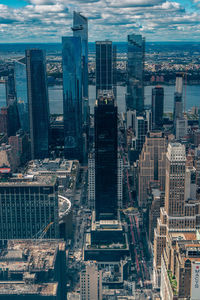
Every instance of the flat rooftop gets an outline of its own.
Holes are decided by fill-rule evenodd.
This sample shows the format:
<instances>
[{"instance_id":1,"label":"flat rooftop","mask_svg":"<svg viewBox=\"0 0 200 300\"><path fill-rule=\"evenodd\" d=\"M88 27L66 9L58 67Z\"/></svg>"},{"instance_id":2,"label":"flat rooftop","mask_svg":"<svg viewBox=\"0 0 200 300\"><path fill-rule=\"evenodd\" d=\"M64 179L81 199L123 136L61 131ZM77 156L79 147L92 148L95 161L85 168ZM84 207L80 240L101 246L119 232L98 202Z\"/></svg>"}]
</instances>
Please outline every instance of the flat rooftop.
<instances>
[{"instance_id":1,"label":"flat rooftop","mask_svg":"<svg viewBox=\"0 0 200 300\"><path fill-rule=\"evenodd\" d=\"M56 296L57 294L58 283L54 283L34 284L28 284L21 282L14 281L12 282L1 282L0 280L0 295L22 295L26 296L36 294L46 296Z\"/></svg>"},{"instance_id":2,"label":"flat rooftop","mask_svg":"<svg viewBox=\"0 0 200 300\"><path fill-rule=\"evenodd\" d=\"M16 186L14 187L19 186L42 186L46 185L47 186L51 186L56 184L57 178L55 175L42 176L38 175L39 176L33 175L16 174L12 174L14 175L10 177L0 177L0 187L4 187L11 186L9 187Z\"/></svg>"},{"instance_id":3,"label":"flat rooftop","mask_svg":"<svg viewBox=\"0 0 200 300\"><path fill-rule=\"evenodd\" d=\"M47 158L43 160L33 160L29 162L26 172L28 173L26 174L32 174L40 172L60 172L71 173L74 169L78 163L78 161L74 160L70 160L58 158L54 160L49 160L51 159Z\"/></svg>"},{"instance_id":4,"label":"flat rooftop","mask_svg":"<svg viewBox=\"0 0 200 300\"><path fill-rule=\"evenodd\" d=\"M92 231L111 231L109 230L116 231L121 231L123 230L121 221L119 220L104 220L96 221L95 218L95 213L93 210L92 219L92 225L91 227Z\"/></svg>"},{"instance_id":5,"label":"flat rooftop","mask_svg":"<svg viewBox=\"0 0 200 300\"><path fill-rule=\"evenodd\" d=\"M128 240L127 235L128 234L124 233L124 241L123 243L119 242L113 242L111 240L109 244L108 244L102 241L102 243L96 244L92 244L91 235L91 233L86 233L85 236L85 244L84 246L85 250L105 250L107 251L108 250L116 251L121 250L129 250Z\"/></svg>"},{"instance_id":6,"label":"flat rooftop","mask_svg":"<svg viewBox=\"0 0 200 300\"><path fill-rule=\"evenodd\" d=\"M65 243L61 240L56 239L54 240L50 240L46 239L42 240L31 239L29 240L8 240L7 247L3 248L0 254L0 269L6 269L11 272L16 272L14 271L22 272L47 271L53 269L58 250L64 247Z\"/></svg>"}]
</instances>

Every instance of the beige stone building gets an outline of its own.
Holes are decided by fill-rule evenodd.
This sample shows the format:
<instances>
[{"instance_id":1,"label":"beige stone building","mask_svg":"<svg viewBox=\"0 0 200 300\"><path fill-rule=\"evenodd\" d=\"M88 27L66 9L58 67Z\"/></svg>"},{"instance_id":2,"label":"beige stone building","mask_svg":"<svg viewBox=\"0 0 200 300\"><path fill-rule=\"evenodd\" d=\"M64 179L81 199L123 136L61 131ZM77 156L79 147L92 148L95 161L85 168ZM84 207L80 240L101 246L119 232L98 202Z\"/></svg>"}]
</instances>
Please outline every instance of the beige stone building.
<instances>
[{"instance_id":1,"label":"beige stone building","mask_svg":"<svg viewBox=\"0 0 200 300\"><path fill-rule=\"evenodd\" d=\"M160 284L161 258L163 251L166 246L166 237L169 233L174 232L180 232L184 231L189 232L195 232L200 224L200 204L199 200L193 199L191 197L193 193L193 189L191 190L192 192L187 199L185 196L186 184L189 185L192 183L188 181L189 176L186 181L186 159L185 146L179 143L171 143L168 145L168 149L166 157L166 174L165 197L165 206L160 209L160 217L157 222L157 227L154 232L154 286L159 288Z\"/></svg>"},{"instance_id":2,"label":"beige stone building","mask_svg":"<svg viewBox=\"0 0 200 300\"><path fill-rule=\"evenodd\" d=\"M152 182L157 182L159 185L162 192L165 188L165 165L166 157L167 143L166 139L163 135L163 133L158 131L159 132L150 132L146 137L141 154L139 158L139 201L139 207L147 207L148 190Z\"/></svg>"},{"instance_id":3,"label":"beige stone building","mask_svg":"<svg viewBox=\"0 0 200 300\"><path fill-rule=\"evenodd\" d=\"M84 270L82 270L80 278L80 299L83 300L102 300L102 271L100 271L98 270L98 266L94 263L88 262L90 263L87 263Z\"/></svg>"},{"instance_id":4,"label":"beige stone building","mask_svg":"<svg viewBox=\"0 0 200 300\"><path fill-rule=\"evenodd\" d=\"M162 300L168 300L191 299L197 299L193 297L192 288L195 280L193 274L193 266L200 263L200 246L199 233L197 230L197 234L193 233L179 232L169 233L166 238L166 247L163 252L161 262L161 287L160 294ZM200 292L199 288L197 292Z\"/></svg>"}]
</instances>

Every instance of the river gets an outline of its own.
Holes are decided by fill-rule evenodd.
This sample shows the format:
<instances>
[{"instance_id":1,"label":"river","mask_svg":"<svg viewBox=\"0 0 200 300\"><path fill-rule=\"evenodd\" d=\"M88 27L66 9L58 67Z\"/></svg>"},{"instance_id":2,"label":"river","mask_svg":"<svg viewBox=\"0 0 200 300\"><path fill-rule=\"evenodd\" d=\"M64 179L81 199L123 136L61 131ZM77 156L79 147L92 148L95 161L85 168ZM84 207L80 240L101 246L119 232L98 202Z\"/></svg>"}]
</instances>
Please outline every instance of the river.
<instances>
[{"instance_id":1,"label":"river","mask_svg":"<svg viewBox=\"0 0 200 300\"><path fill-rule=\"evenodd\" d=\"M50 112L56 114L61 114L63 110L62 95L62 85L57 85L55 86L49 86L49 96ZM190 107L196 106L200 107L200 85L188 85L186 90L184 86L184 99L186 99L186 110L192 109ZM174 92L174 86L163 85L164 89L164 112L173 112ZM117 98L118 110L120 113L125 111L125 100L126 86L117 86ZM96 93L94 85L90 85L89 90L90 99L89 101L91 109L91 114L94 108L95 98ZM151 95L153 86L145 86L145 104L147 105L151 104ZM5 106L6 103L5 98L5 85L0 83L0 107Z\"/></svg>"}]
</instances>

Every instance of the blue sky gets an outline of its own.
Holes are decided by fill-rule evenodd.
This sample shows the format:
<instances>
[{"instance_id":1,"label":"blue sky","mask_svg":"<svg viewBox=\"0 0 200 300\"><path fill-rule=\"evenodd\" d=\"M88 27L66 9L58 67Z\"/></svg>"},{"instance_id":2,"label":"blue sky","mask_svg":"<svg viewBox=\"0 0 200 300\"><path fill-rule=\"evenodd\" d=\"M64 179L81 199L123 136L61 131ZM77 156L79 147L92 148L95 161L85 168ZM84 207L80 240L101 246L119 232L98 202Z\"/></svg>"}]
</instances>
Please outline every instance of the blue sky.
<instances>
[{"instance_id":1,"label":"blue sky","mask_svg":"<svg viewBox=\"0 0 200 300\"><path fill-rule=\"evenodd\" d=\"M111 39L114 41L126 41L127 34L136 33L144 35L148 41L200 41L200 0L0 0L0 42L61 42L61 36L71 35L72 16L73 10L81 11L89 20L89 38L91 42L97 39Z\"/></svg>"}]
</instances>

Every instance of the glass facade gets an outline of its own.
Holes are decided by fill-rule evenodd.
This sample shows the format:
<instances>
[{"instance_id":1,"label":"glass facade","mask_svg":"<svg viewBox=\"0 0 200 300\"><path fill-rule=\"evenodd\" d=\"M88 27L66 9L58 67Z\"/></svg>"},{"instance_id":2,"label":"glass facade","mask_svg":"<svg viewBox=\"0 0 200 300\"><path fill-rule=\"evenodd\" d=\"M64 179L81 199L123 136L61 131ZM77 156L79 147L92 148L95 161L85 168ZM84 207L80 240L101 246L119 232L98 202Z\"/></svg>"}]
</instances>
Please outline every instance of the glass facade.
<instances>
[{"instance_id":1,"label":"glass facade","mask_svg":"<svg viewBox=\"0 0 200 300\"><path fill-rule=\"evenodd\" d=\"M101 90L112 90L113 88L113 57L112 42L110 41L97 41L96 44L96 97L98 97L98 91Z\"/></svg>"},{"instance_id":2,"label":"glass facade","mask_svg":"<svg viewBox=\"0 0 200 300\"><path fill-rule=\"evenodd\" d=\"M27 87L27 77L26 68L25 57L24 59L17 61L15 61L15 81L16 91L17 103L20 121L20 125L22 129L26 132L29 131L29 127L28 110L28 106Z\"/></svg>"},{"instance_id":3,"label":"glass facade","mask_svg":"<svg viewBox=\"0 0 200 300\"><path fill-rule=\"evenodd\" d=\"M81 50L82 46L80 37L62 37L62 53L63 75L63 102L64 124L64 145L65 157L68 159L75 159L82 160L82 95L82 55Z\"/></svg>"},{"instance_id":4,"label":"glass facade","mask_svg":"<svg viewBox=\"0 0 200 300\"><path fill-rule=\"evenodd\" d=\"M164 88L162 87L156 87L152 89L152 129L158 129L162 127L163 121L164 100Z\"/></svg>"},{"instance_id":5,"label":"glass facade","mask_svg":"<svg viewBox=\"0 0 200 300\"><path fill-rule=\"evenodd\" d=\"M144 68L145 46L145 42L144 38L140 35L139 35L131 34L133 35L128 35L128 51L127 55L128 57L127 64L128 82L127 87L126 104L127 110L136 110L137 113L142 113L144 110Z\"/></svg>"},{"instance_id":6,"label":"glass facade","mask_svg":"<svg viewBox=\"0 0 200 300\"><path fill-rule=\"evenodd\" d=\"M73 29L72 27L74 37L79 37L81 38L82 46L82 77L83 93L83 97L88 98L88 19L86 18L82 15L80 13L74 12L73 17Z\"/></svg>"},{"instance_id":7,"label":"glass facade","mask_svg":"<svg viewBox=\"0 0 200 300\"><path fill-rule=\"evenodd\" d=\"M117 196L118 186L118 146L117 111L117 107L115 104L114 99L104 98L98 100L98 104L95 108L94 112L95 124L95 202L96 220L107 219L117 219L118 200Z\"/></svg>"},{"instance_id":8,"label":"glass facade","mask_svg":"<svg viewBox=\"0 0 200 300\"><path fill-rule=\"evenodd\" d=\"M43 51L39 49L31 49L26 51L27 78L28 99L29 113L29 117L31 144L31 155L32 159L36 159L48 157L49 135L49 108L48 95L46 73L46 60L45 55Z\"/></svg>"}]
</instances>

